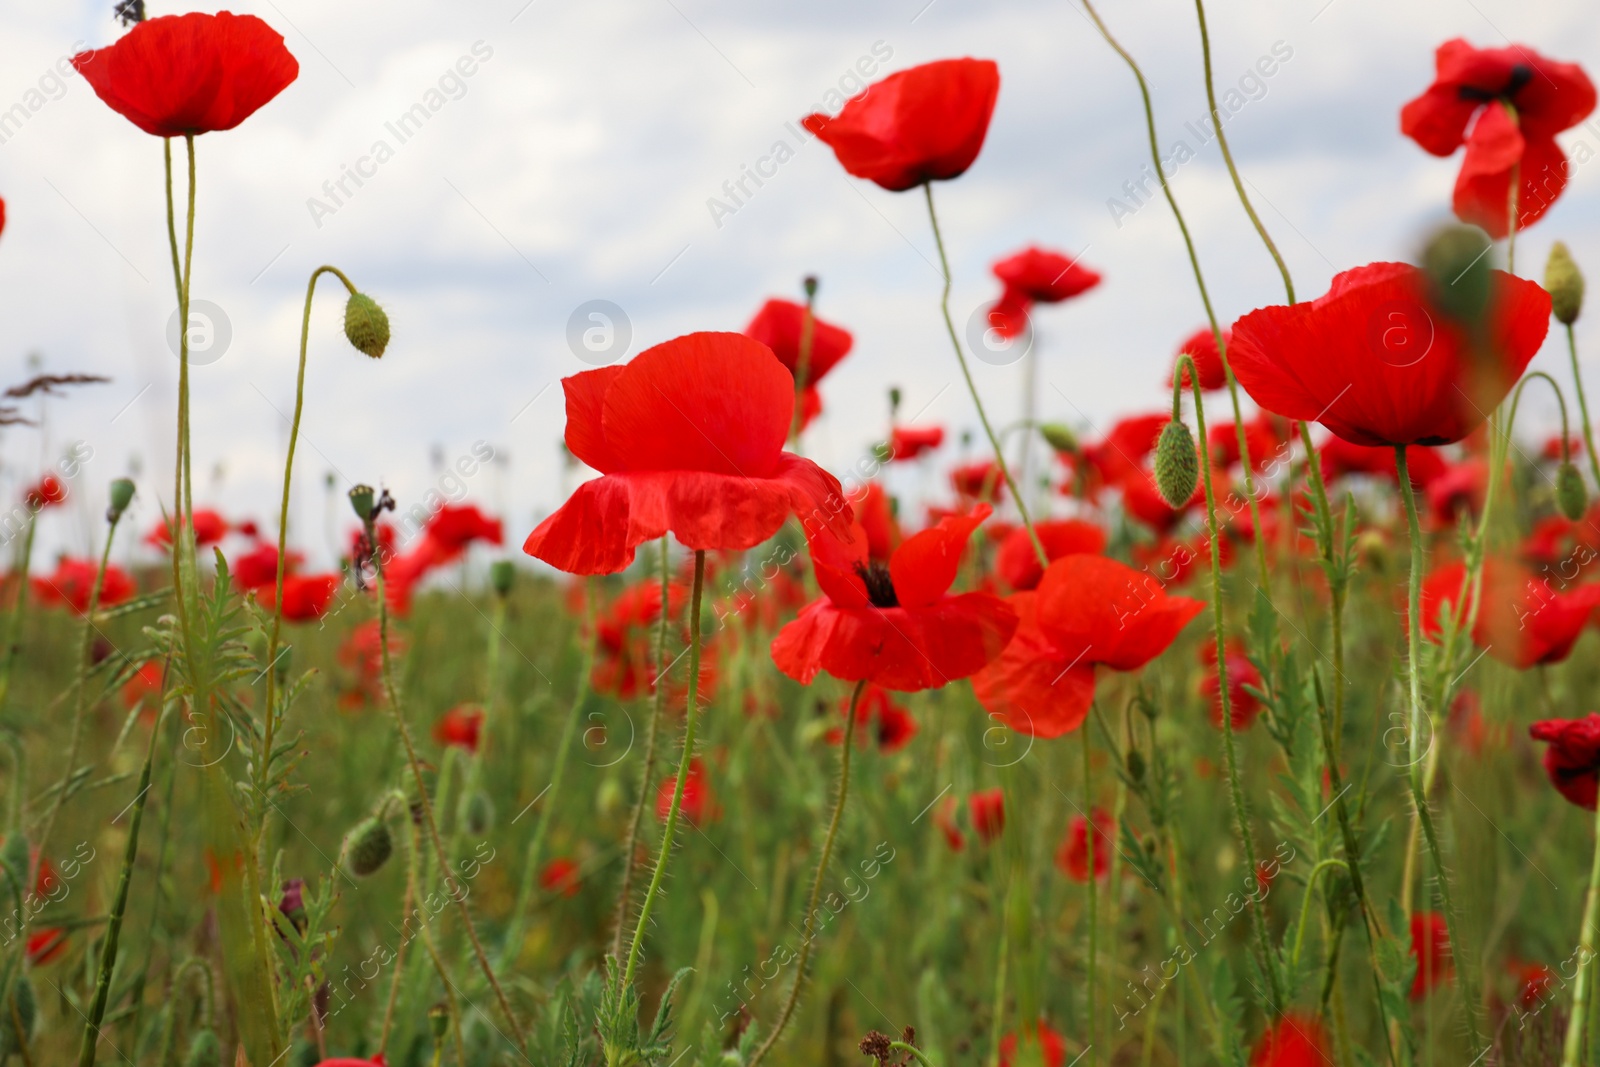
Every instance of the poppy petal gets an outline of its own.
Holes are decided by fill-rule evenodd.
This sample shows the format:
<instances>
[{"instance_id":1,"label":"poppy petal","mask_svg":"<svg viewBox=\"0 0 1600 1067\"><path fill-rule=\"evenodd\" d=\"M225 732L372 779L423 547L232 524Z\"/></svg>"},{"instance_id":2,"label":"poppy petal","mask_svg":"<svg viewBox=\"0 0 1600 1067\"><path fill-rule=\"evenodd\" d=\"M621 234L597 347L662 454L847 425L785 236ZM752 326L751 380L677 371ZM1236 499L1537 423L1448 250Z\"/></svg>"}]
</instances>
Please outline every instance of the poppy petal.
<instances>
[{"instance_id":1,"label":"poppy petal","mask_svg":"<svg viewBox=\"0 0 1600 1067\"><path fill-rule=\"evenodd\" d=\"M944 595L955 581L963 553L973 532L994 511L989 504L979 504L968 514L943 518L936 526L922 531L905 540L891 557L889 565L896 596L902 606L919 607L932 604Z\"/></svg>"},{"instance_id":2,"label":"poppy petal","mask_svg":"<svg viewBox=\"0 0 1600 1067\"><path fill-rule=\"evenodd\" d=\"M565 396L567 420L565 438L569 451L584 464L602 473L610 473L624 468L622 462L613 455L607 444L602 422L605 393L625 370L624 366L610 366L587 371L562 379L562 385Z\"/></svg>"},{"instance_id":3,"label":"poppy petal","mask_svg":"<svg viewBox=\"0 0 1600 1067\"><path fill-rule=\"evenodd\" d=\"M1026 592L1007 598L1019 616L1018 628L1000 656L972 677L974 692L984 708L1014 731L1028 736L1055 738L1078 728L1088 715L1095 695L1095 666L1067 661L1038 626L1035 594Z\"/></svg>"}]
</instances>

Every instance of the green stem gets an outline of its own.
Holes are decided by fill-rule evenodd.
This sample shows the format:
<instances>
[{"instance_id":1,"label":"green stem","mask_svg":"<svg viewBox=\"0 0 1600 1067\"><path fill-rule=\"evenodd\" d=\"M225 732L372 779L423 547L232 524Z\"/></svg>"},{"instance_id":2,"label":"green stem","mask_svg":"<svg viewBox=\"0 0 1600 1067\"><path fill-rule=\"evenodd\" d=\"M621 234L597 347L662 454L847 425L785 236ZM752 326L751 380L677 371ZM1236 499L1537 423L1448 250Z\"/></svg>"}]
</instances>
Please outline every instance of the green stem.
<instances>
[{"instance_id":1,"label":"green stem","mask_svg":"<svg viewBox=\"0 0 1600 1067\"><path fill-rule=\"evenodd\" d=\"M815 324L813 312L814 296L808 292L804 308L797 364L794 374L794 401L789 438L791 449L800 454L800 436L804 426L803 405L803 395L809 373L814 338Z\"/></svg>"},{"instance_id":2,"label":"green stem","mask_svg":"<svg viewBox=\"0 0 1600 1067\"><path fill-rule=\"evenodd\" d=\"M1565 327L1576 395L1580 413L1585 450L1596 485L1600 487L1600 457L1596 454L1589 412L1577 354L1574 330L1569 322Z\"/></svg>"},{"instance_id":3,"label":"green stem","mask_svg":"<svg viewBox=\"0 0 1600 1067\"><path fill-rule=\"evenodd\" d=\"M941 310L946 328L969 392L993 451L996 463L1018 509L1020 517L1042 566L1048 567L1050 561L1035 530L1026 505L1006 462L1001 445L987 416L970 370L964 350L950 315L949 305L952 277L934 205L931 181L923 185L928 210L940 261L943 282Z\"/></svg>"},{"instance_id":4,"label":"green stem","mask_svg":"<svg viewBox=\"0 0 1600 1067\"><path fill-rule=\"evenodd\" d=\"M934 1067L923 1053L913 1045L899 1041L891 1041L889 1046L892 1051L904 1053L913 1057L924 1067Z\"/></svg>"},{"instance_id":5,"label":"green stem","mask_svg":"<svg viewBox=\"0 0 1600 1067\"><path fill-rule=\"evenodd\" d=\"M1588 1003L1593 966L1581 966L1575 981L1573 1007L1564 1041L1561 1067L1577 1067L1584 1040L1588 1017ZM1597 807L1595 819L1596 845L1591 867L1580 936L1579 957L1585 961L1594 959L1598 928L1600 924L1600 807Z\"/></svg>"},{"instance_id":6,"label":"green stem","mask_svg":"<svg viewBox=\"0 0 1600 1067\"><path fill-rule=\"evenodd\" d=\"M1086 725L1081 731L1082 768L1084 776L1086 815L1087 887L1088 962L1086 990L1087 1018L1089 1028L1088 1057L1088 1067L1094 1067L1098 1057L1092 1052L1096 1044L1097 925L1097 912L1098 880L1096 876L1095 849L1096 827L1094 819L1094 797L1092 783L1092 753L1091 732Z\"/></svg>"},{"instance_id":7,"label":"green stem","mask_svg":"<svg viewBox=\"0 0 1600 1067\"><path fill-rule=\"evenodd\" d=\"M0 712L6 707L18 649L18 633L27 602L30 586L29 578L38 512L30 507L27 525L19 560L14 567L17 585L15 600L8 615L3 656L3 671L0 675Z\"/></svg>"},{"instance_id":8,"label":"green stem","mask_svg":"<svg viewBox=\"0 0 1600 1067\"><path fill-rule=\"evenodd\" d=\"M1325 869L1336 867L1344 867L1348 872L1349 866L1345 861L1333 857L1323 860L1314 866L1308 878L1297 924L1293 951L1291 959L1293 968L1298 971L1310 909L1309 905L1314 896L1317 875Z\"/></svg>"},{"instance_id":9,"label":"green stem","mask_svg":"<svg viewBox=\"0 0 1600 1067\"><path fill-rule=\"evenodd\" d=\"M783 1007L769 1034L749 1060L747 1067L755 1067L769 1052L781 1036L795 1010L804 981L812 946L816 936L815 917L848 794L851 758L859 704L867 682L863 679L857 683L851 697L841 748L840 776L832 814L811 889L802 931L802 942L796 965L795 977Z\"/></svg>"}]
</instances>

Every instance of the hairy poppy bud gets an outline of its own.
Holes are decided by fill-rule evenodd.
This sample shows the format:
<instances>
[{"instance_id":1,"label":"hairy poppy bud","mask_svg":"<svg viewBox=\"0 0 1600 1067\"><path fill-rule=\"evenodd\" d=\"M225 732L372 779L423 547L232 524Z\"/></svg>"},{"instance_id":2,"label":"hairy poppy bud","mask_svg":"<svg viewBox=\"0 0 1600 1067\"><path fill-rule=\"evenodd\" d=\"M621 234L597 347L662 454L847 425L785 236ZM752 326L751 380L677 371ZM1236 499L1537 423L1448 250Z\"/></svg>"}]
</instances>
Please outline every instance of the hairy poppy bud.
<instances>
[{"instance_id":1,"label":"hairy poppy bud","mask_svg":"<svg viewBox=\"0 0 1600 1067\"><path fill-rule=\"evenodd\" d=\"M25 975L19 974L14 981L0 1017L0 1061L9 1060L11 1056L18 1054L28 1043L32 1036L37 1015L36 997L31 983ZM20 1034L17 1025L20 1020Z\"/></svg>"},{"instance_id":2,"label":"hairy poppy bud","mask_svg":"<svg viewBox=\"0 0 1600 1067\"><path fill-rule=\"evenodd\" d=\"M390 340L390 327L387 315L375 301L363 293L356 293L349 298L346 306L344 327L347 338L355 348L372 358L382 357Z\"/></svg>"},{"instance_id":3,"label":"hairy poppy bud","mask_svg":"<svg viewBox=\"0 0 1600 1067\"><path fill-rule=\"evenodd\" d=\"M1492 243L1486 233L1477 227L1451 224L1437 231L1428 242L1423 253L1423 266L1430 278L1433 299L1439 309L1460 323L1473 324L1481 321L1488 306L1492 276L1491 256L1487 252Z\"/></svg>"},{"instance_id":4,"label":"hairy poppy bud","mask_svg":"<svg viewBox=\"0 0 1600 1067\"><path fill-rule=\"evenodd\" d=\"M358 824L350 833L346 841L346 854L350 868L357 876L364 877L372 875L382 868L393 853L393 839L386 823L382 818L373 816Z\"/></svg>"},{"instance_id":5,"label":"hairy poppy bud","mask_svg":"<svg viewBox=\"0 0 1600 1067\"><path fill-rule=\"evenodd\" d=\"M494 804L488 795L481 790L476 790L467 795L462 804L463 822L469 832L477 837L487 834L493 824L495 812Z\"/></svg>"},{"instance_id":6,"label":"hairy poppy bud","mask_svg":"<svg viewBox=\"0 0 1600 1067\"><path fill-rule=\"evenodd\" d=\"M493 590L502 597L509 595L513 586L515 575L515 566L509 561L502 560L492 563L490 567L490 579Z\"/></svg>"},{"instance_id":7,"label":"hairy poppy bud","mask_svg":"<svg viewBox=\"0 0 1600 1067\"><path fill-rule=\"evenodd\" d=\"M110 488L110 500L107 516L108 522L117 522L131 503L135 490L135 485L131 480L124 478L119 478L112 481Z\"/></svg>"},{"instance_id":8,"label":"hairy poppy bud","mask_svg":"<svg viewBox=\"0 0 1600 1067\"><path fill-rule=\"evenodd\" d=\"M442 1042L448 1031L449 1019L449 1010L444 1004L435 1004L428 1012L430 1029L435 1042Z\"/></svg>"},{"instance_id":9,"label":"hairy poppy bud","mask_svg":"<svg viewBox=\"0 0 1600 1067\"><path fill-rule=\"evenodd\" d=\"M1129 778L1136 783L1141 782L1144 777L1146 767L1142 756L1137 749L1130 749L1126 756L1126 768Z\"/></svg>"},{"instance_id":10,"label":"hairy poppy bud","mask_svg":"<svg viewBox=\"0 0 1600 1067\"><path fill-rule=\"evenodd\" d=\"M9 836L0 848L0 862L4 867L7 874L14 880L16 890L24 896L28 891L28 876L31 864L31 849L27 838L19 832Z\"/></svg>"},{"instance_id":11,"label":"hairy poppy bud","mask_svg":"<svg viewBox=\"0 0 1600 1067\"><path fill-rule=\"evenodd\" d=\"M1566 325L1572 325L1579 316L1583 300L1585 283L1583 276L1565 244L1558 241L1552 247L1547 261L1544 285L1551 297L1552 311L1557 320Z\"/></svg>"},{"instance_id":12,"label":"hairy poppy bud","mask_svg":"<svg viewBox=\"0 0 1600 1067\"><path fill-rule=\"evenodd\" d=\"M1076 452L1078 448L1078 442L1076 436L1069 427L1061 423L1046 423L1038 427L1040 434L1049 446L1058 452Z\"/></svg>"},{"instance_id":13,"label":"hairy poppy bud","mask_svg":"<svg viewBox=\"0 0 1600 1067\"><path fill-rule=\"evenodd\" d=\"M1179 508L1186 506L1193 497L1198 479L1198 459L1194 438L1185 423L1174 419L1164 426L1158 439L1154 462L1155 480L1160 495L1170 507Z\"/></svg>"},{"instance_id":14,"label":"hairy poppy bud","mask_svg":"<svg viewBox=\"0 0 1600 1067\"><path fill-rule=\"evenodd\" d=\"M371 522L375 499L375 492L372 487L362 484L354 487L350 490L348 496L355 514L364 523Z\"/></svg>"},{"instance_id":15,"label":"hairy poppy bud","mask_svg":"<svg viewBox=\"0 0 1600 1067\"><path fill-rule=\"evenodd\" d=\"M1576 466L1568 460L1562 463L1558 470L1556 484L1556 500L1561 514L1569 520L1575 522L1582 518L1588 503L1587 490L1582 477Z\"/></svg>"},{"instance_id":16,"label":"hairy poppy bud","mask_svg":"<svg viewBox=\"0 0 1600 1067\"><path fill-rule=\"evenodd\" d=\"M215 1033L211 1029L204 1028L195 1032L191 1041L184 1062L184 1067L221 1067L222 1055L220 1043Z\"/></svg>"}]
</instances>

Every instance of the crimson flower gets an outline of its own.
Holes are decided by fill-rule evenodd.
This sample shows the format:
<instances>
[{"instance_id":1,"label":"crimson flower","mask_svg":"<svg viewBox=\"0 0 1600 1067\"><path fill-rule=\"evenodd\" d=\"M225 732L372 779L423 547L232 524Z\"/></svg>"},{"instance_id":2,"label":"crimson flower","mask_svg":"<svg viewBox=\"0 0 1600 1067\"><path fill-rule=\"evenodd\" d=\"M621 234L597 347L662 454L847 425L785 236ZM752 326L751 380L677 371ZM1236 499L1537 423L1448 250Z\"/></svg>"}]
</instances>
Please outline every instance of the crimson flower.
<instances>
[{"instance_id":1,"label":"crimson flower","mask_svg":"<svg viewBox=\"0 0 1600 1067\"><path fill-rule=\"evenodd\" d=\"M1474 345L1464 327L1433 306L1428 276L1418 268L1398 263L1375 263L1337 274L1328 293L1312 301L1257 309L1235 322L1229 358L1238 381L1261 407L1289 419L1315 421L1351 443L1371 446L1451 443L1467 436L1499 404L1539 348L1549 327L1550 297L1536 282L1493 271L1482 344Z\"/></svg>"},{"instance_id":2,"label":"crimson flower","mask_svg":"<svg viewBox=\"0 0 1600 1067\"><path fill-rule=\"evenodd\" d=\"M329 609L343 579L339 572L320 575L285 575L283 588L282 616L286 621L295 622L314 621L323 617ZM266 610L272 610L276 602L276 579L256 589L257 602Z\"/></svg>"},{"instance_id":3,"label":"crimson flower","mask_svg":"<svg viewBox=\"0 0 1600 1067\"><path fill-rule=\"evenodd\" d=\"M37 966L48 964L61 956L66 949L67 931L63 928L42 928L29 935L26 950L30 965Z\"/></svg>"},{"instance_id":4,"label":"crimson flower","mask_svg":"<svg viewBox=\"0 0 1600 1067\"><path fill-rule=\"evenodd\" d=\"M1424 999L1434 988L1449 981L1453 974L1453 960L1445 917L1437 912L1419 912L1410 917L1411 952L1417 963L1417 969L1409 998L1416 1001Z\"/></svg>"},{"instance_id":5,"label":"crimson flower","mask_svg":"<svg viewBox=\"0 0 1600 1067\"><path fill-rule=\"evenodd\" d=\"M473 505L443 505L431 516L424 527L425 537L447 553L458 557L472 542L483 541L497 546L503 544L503 522L489 516Z\"/></svg>"},{"instance_id":6,"label":"crimson flower","mask_svg":"<svg viewBox=\"0 0 1600 1067\"><path fill-rule=\"evenodd\" d=\"M223 12L216 14L191 13L142 21L113 45L75 55L71 61L102 101L148 134L167 138L233 129L296 79L300 68L279 34L257 17Z\"/></svg>"},{"instance_id":7,"label":"crimson flower","mask_svg":"<svg viewBox=\"0 0 1600 1067\"><path fill-rule=\"evenodd\" d=\"M972 793L968 798L969 816L974 831L984 843L990 843L1002 834L1005 826L1004 795L1001 789L996 788Z\"/></svg>"},{"instance_id":8,"label":"crimson flower","mask_svg":"<svg viewBox=\"0 0 1600 1067\"><path fill-rule=\"evenodd\" d=\"M36 485L28 489L23 496L30 510L37 511L63 503L67 498L67 489L64 483L53 474L45 474ZM3 225L3 217L0 217L0 225Z\"/></svg>"},{"instance_id":9,"label":"crimson flower","mask_svg":"<svg viewBox=\"0 0 1600 1067\"><path fill-rule=\"evenodd\" d=\"M1001 315L990 317L991 327L1002 337L1016 336L1026 324L1028 312L1034 303L1058 303L1078 295L1098 285L1102 278L1096 271L1079 265L1077 259L1035 246L1031 246L993 264L992 271L1004 286L1002 298L996 306Z\"/></svg>"},{"instance_id":10,"label":"crimson flower","mask_svg":"<svg viewBox=\"0 0 1600 1067\"><path fill-rule=\"evenodd\" d=\"M1174 357L1173 366L1169 373L1166 384L1171 389L1177 369L1178 358L1187 353L1195 364L1202 392L1212 392L1223 389L1226 385L1226 372L1221 351L1218 347L1215 334L1208 325L1198 329L1181 343ZM1231 330L1224 329L1222 333L1223 341L1232 352ZM1183 388L1189 388L1189 379L1186 371L1183 377Z\"/></svg>"},{"instance_id":11,"label":"crimson flower","mask_svg":"<svg viewBox=\"0 0 1600 1067\"><path fill-rule=\"evenodd\" d=\"M998 464L992 460L980 460L954 467L949 474L951 486L962 498L998 503L1003 496L1006 486L1004 475Z\"/></svg>"},{"instance_id":12,"label":"crimson flower","mask_svg":"<svg viewBox=\"0 0 1600 1067\"><path fill-rule=\"evenodd\" d=\"M889 691L869 684L862 694L858 705L856 729L858 734L870 733L880 753L887 755L900 750L914 737L918 729L916 721L904 707L894 701ZM842 726L829 730L825 738L829 744L842 744L844 733ZM849 710L849 697L841 703L841 714L848 718Z\"/></svg>"},{"instance_id":13,"label":"crimson flower","mask_svg":"<svg viewBox=\"0 0 1600 1067\"><path fill-rule=\"evenodd\" d=\"M1016 614L998 597L981 591L950 596L962 554L973 532L993 511L981 504L968 515L950 517L904 540L885 564L867 557L866 536L858 531L852 544L844 544L823 530L808 538L815 574L824 595L811 603L775 637L770 650L778 669L805 685L821 670L846 681L869 680L886 689L908 692L934 688L973 674L1000 654L1016 627Z\"/></svg>"},{"instance_id":14,"label":"crimson flower","mask_svg":"<svg viewBox=\"0 0 1600 1067\"><path fill-rule=\"evenodd\" d=\"M478 751L485 714L484 708L473 705L459 705L450 709L436 721L433 730L434 739L442 745L460 747L473 755Z\"/></svg>"},{"instance_id":15,"label":"crimson flower","mask_svg":"<svg viewBox=\"0 0 1600 1067\"><path fill-rule=\"evenodd\" d=\"M653 646L652 630L661 617L662 601L660 581L651 577L625 588L596 621L596 660L590 677L594 691L624 699L631 699L645 692L653 692L655 678L648 657ZM670 618L681 617L688 598L687 592L680 583L669 583L667 608Z\"/></svg>"},{"instance_id":16,"label":"crimson flower","mask_svg":"<svg viewBox=\"0 0 1600 1067\"><path fill-rule=\"evenodd\" d=\"M1331 482L1340 477L1359 474L1384 477L1398 486L1396 454L1393 448L1353 444L1337 436L1330 436L1317 450L1324 481ZM1446 472L1447 461L1436 448L1412 445L1406 448L1408 476L1414 490L1424 490Z\"/></svg>"},{"instance_id":17,"label":"crimson flower","mask_svg":"<svg viewBox=\"0 0 1600 1067\"><path fill-rule=\"evenodd\" d=\"M124 684L121 691L124 706L130 710L141 705L148 705L148 712L153 715L156 705L162 695L164 667L160 660L147 660Z\"/></svg>"},{"instance_id":18,"label":"crimson flower","mask_svg":"<svg viewBox=\"0 0 1600 1067\"><path fill-rule=\"evenodd\" d=\"M1556 971L1544 964L1535 962L1521 962L1511 964L1511 969L1517 981L1518 987L1518 1001L1525 1010L1532 1010L1542 1004L1550 994L1557 977Z\"/></svg>"},{"instance_id":19,"label":"crimson flower","mask_svg":"<svg viewBox=\"0 0 1600 1067\"><path fill-rule=\"evenodd\" d=\"M578 894L582 889L578 866L574 861L566 857L556 857L544 866L539 875L540 886L546 890L558 892L569 898Z\"/></svg>"},{"instance_id":20,"label":"crimson flower","mask_svg":"<svg viewBox=\"0 0 1600 1067\"><path fill-rule=\"evenodd\" d=\"M259 542L251 550L230 562L230 573L236 587L242 590L248 590L276 583L279 554L276 546L268 542ZM292 573L296 566L303 558L301 553L290 551L286 566L286 576Z\"/></svg>"},{"instance_id":21,"label":"crimson flower","mask_svg":"<svg viewBox=\"0 0 1600 1067\"><path fill-rule=\"evenodd\" d=\"M856 522L867 539L868 558L886 563L904 538L896 516L895 505L879 482L868 482L864 487L860 499L853 501Z\"/></svg>"},{"instance_id":22,"label":"crimson flower","mask_svg":"<svg viewBox=\"0 0 1600 1067\"><path fill-rule=\"evenodd\" d=\"M956 852L963 851L965 843L965 836L956 822L957 798L953 796L946 796L937 804L932 817L932 821L942 834L949 849Z\"/></svg>"},{"instance_id":23,"label":"crimson flower","mask_svg":"<svg viewBox=\"0 0 1600 1067\"><path fill-rule=\"evenodd\" d=\"M202 508L194 511L192 515L193 529L197 547L206 547L221 542L230 530L230 523L216 510ZM161 549L171 546L171 522L163 518L144 538L145 543Z\"/></svg>"},{"instance_id":24,"label":"crimson flower","mask_svg":"<svg viewBox=\"0 0 1600 1067\"><path fill-rule=\"evenodd\" d=\"M1236 731L1250 727L1260 710L1260 702L1250 689L1259 689L1263 683L1260 673L1247 656L1243 643L1231 638L1227 643L1224 660L1227 671L1231 727ZM1200 659L1207 669L1201 680L1201 692L1210 699L1212 723L1220 728L1222 723L1222 703L1215 642L1207 641L1200 647Z\"/></svg>"},{"instance_id":25,"label":"crimson flower","mask_svg":"<svg viewBox=\"0 0 1600 1067\"><path fill-rule=\"evenodd\" d=\"M1078 882L1087 882L1089 878L1089 845L1091 830L1091 820L1081 815L1075 815L1069 821L1067 834L1056 854L1055 861L1058 868L1069 878ZM1094 879L1099 880L1107 875L1112 844L1115 833L1115 824L1111 814L1097 807L1091 811L1094 854Z\"/></svg>"},{"instance_id":26,"label":"crimson flower","mask_svg":"<svg viewBox=\"0 0 1600 1067\"><path fill-rule=\"evenodd\" d=\"M916 428L912 427L896 426L891 429L890 458L895 461L903 461L917 458L926 452L939 448L943 443L945 432L943 426L935 426Z\"/></svg>"},{"instance_id":27,"label":"crimson flower","mask_svg":"<svg viewBox=\"0 0 1600 1067\"><path fill-rule=\"evenodd\" d=\"M1459 37L1443 44L1436 51L1436 77L1428 89L1401 108L1401 130L1429 153L1448 157L1465 143L1466 150L1454 190L1453 207L1459 219L1482 227L1493 239L1507 237L1513 176L1518 176L1516 229L1521 230L1541 218L1567 185L1569 164L1553 135L1580 123L1596 105L1596 89L1579 65L1551 60L1519 44L1497 49L1476 49Z\"/></svg>"},{"instance_id":28,"label":"crimson flower","mask_svg":"<svg viewBox=\"0 0 1600 1067\"><path fill-rule=\"evenodd\" d=\"M768 347L794 378L799 378L806 306L789 300L769 299L745 328L744 334ZM816 389L822 378L848 354L853 344L853 337L847 330L820 320L813 313L812 318L810 349L805 361L804 379L800 381L802 412L802 428L810 423L822 410L821 396Z\"/></svg>"},{"instance_id":29,"label":"crimson flower","mask_svg":"<svg viewBox=\"0 0 1600 1067\"><path fill-rule=\"evenodd\" d=\"M973 688L982 706L1015 731L1041 737L1058 737L1082 725L1094 698L1096 665L1122 671L1137 670L1163 652L1205 605L1201 600L1169 595L1151 575L1098 555L1076 554L1052 562L1035 592L1016 593L1008 599L1020 618L1016 633L999 658L974 677Z\"/></svg>"},{"instance_id":30,"label":"crimson flower","mask_svg":"<svg viewBox=\"0 0 1600 1067\"><path fill-rule=\"evenodd\" d=\"M1537 579L1529 568L1515 560L1493 557L1484 561L1481 604L1472 633L1473 641L1489 655L1519 670L1566 659L1600 602L1600 584L1583 585L1569 592L1557 592L1547 580ZM1421 628L1429 638L1439 638L1441 607L1454 615L1466 576L1466 565L1458 561L1438 568L1423 580Z\"/></svg>"},{"instance_id":31,"label":"crimson flower","mask_svg":"<svg viewBox=\"0 0 1600 1067\"><path fill-rule=\"evenodd\" d=\"M53 573L31 579L31 586L35 597L43 604L67 606L80 615L87 613L99 565L91 560L62 557ZM103 608L121 603L131 598L136 591L135 582L125 571L113 564L107 566L103 578L99 606Z\"/></svg>"},{"instance_id":32,"label":"crimson flower","mask_svg":"<svg viewBox=\"0 0 1600 1067\"><path fill-rule=\"evenodd\" d=\"M1041 1019L1035 1026L1030 1028L1030 1041L1036 1039L1046 1067L1063 1067L1066 1063L1066 1046L1063 1037ZM1015 1033L1009 1033L1002 1038L999 1048L998 1067L1012 1067L1017 1052L1018 1038Z\"/></svg>"},{"instance_id":33,"label":"crimson flower","mask_svg":"<svg viewBox=\"0 0 1600 1067\"><path fill-rule=\"evenodd\" d=\"M1279 431L1278 421L1267 415L1252 419L1244 423L1247 450L1252 470L1260 473L1273 462L1275 456L1287 453L1282 449L1286 443ZM1236 424L1231 421L1215 422L1208 427L1207 438L1210 461L1214 468L1225 470L1241 462L1241 455Z\"/></svg>"},{"instance_id":34,"label":"crimson flower","mask_svg":"<svg viewBox=\"0 0 1600 1067\"><path fill-rule=\"evenodd\" d=\"M993 61L964 58L932 62L890 75L849 100L835 117L815 113L804 117L801 125L831 147L847 173L873 181L889 191L904 191L930 181L955 179L968 169L982 148L999 89L999 68Z\"/></svg>"},{"instance_id":35,"label":"crimson flower","mask_svg":"<svg viewBox=\"0 0 1600 1067\"><path fill-rule=\"evenodd\" d=\"M1171 420L1170 413L1164 411L1126 417L1115 423L1102 440L1085 446L1082 450L1083 459L1098 475L1103 484L1119 482L1130 472L1142 471L1145 459L1154 451L1156 442L1165 424Z\"/></svg>"},{"instance_id":36,"label":"crimson flower","mask_svg":"<svg viewBox=\"0 0 1600 1067\"><path fill-rule=\"evenodd\" d=\"M598 368L562 380L567 402L566 442L573 455L603 475L580 486L568 501L529 535L523 550L571 574L615 573L632 562L637 545L671 531L689 549L746 550L771 536L792 513L808 527L826 527L846 537L852 515L836 479L809 460L784 452L794 405L793 381L764 345L737 333L694 333L647 349L627 365Z\"/></svg>"},{"instance_id":37,"label":"crimson flower","mask_svg":"<svg viewBox=\"0 0 1600 1067\"><path fill-rule=\"evenodd\" d=\"M702 760L697 756L691 759L680 805L680 815L692 825L698 826L709 817L715 817L715 807L712 801L710 786ZM658 790L656 809L658 819L664 823L670 814L672 797L677 787L677 775L672 775L662 781Z\"/></svg>"},{"instance_id":38,"label":"crimson flower","mask_svg":"<svg viewBox=\"0 0 1600 1067\"><path fill-rule=\"evenodd\" d=\"M1594 811L1600 791L1600 714L1591 713L1582 718L1546 720L1532 724L1529 731L1531 738L1550 744L1543 756L1544 767L1553 786L1570 802L1587 810Z\"/></svg>"},{"instance_id":39,"label":"crimson flower","mask_svg":"<svg viewBox=\"0 0 1600 1067\"><path fill-rule=\"evenodd\" d=\"M1096 523L1080 519L1040 521L1033 526L1050 562L1077 553L1100 554L1105 550L1107 539L1106 531ZM1001 543L996 556L996 571L1013 590L1026 591L1037 587L1044 574L1044 569L1026 529L1020 527L1011 531Z\"/></svg>"},{"instance_id":40,"label":"crimson flower","mask_svg":"<svg viewBox=\"0 0 1600 1067\"><path fill-rule=\"evenodd\" d=\"M1480 515L1486 499L1490 468L1488 461L1479 457L1470 457L1458 463L1446 463L1443 468L1426 486L1425 495L1429 517L1439 529L1453 528L1462 514Z\"/></svg>"},{"instance_id":41,"label":"crimson flower","mask_svg":"<svg viewBox=\"0 0 1600 1067\"><path fill-rule=\"evenodd\" d=\"M1323 1027L1317 1017L1290 1011L1267 1029L1253 1050L1250 1067L1322 1067L1334 1061L1329 1051L1331 1047Z\"/></svg>"}]
</instances>

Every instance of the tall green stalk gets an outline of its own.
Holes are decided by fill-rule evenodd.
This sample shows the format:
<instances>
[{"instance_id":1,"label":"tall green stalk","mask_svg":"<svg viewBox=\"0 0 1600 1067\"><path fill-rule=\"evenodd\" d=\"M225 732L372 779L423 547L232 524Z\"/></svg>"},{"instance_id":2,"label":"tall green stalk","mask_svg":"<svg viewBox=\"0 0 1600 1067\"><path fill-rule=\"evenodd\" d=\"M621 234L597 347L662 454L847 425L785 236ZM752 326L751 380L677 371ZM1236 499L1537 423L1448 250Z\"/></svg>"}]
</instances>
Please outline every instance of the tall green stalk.
<instances>
[{"instance_id":1,"label":"tall green stalk","mask_svg":"<svg viewBox=\"0 0 1600 1067\"><path fill-rule=\"evenodd\" d=\"M1574 983L1573 1008L1564 1039L1561 1067L1578 1067L1588 1020L1588 1005L1594 968L1592 964L1596 952L1597 935L1600 931L1600 807L1597 807L1594 823L1596 836L1596 843L1585 901L1578 955L1583 964L1579 969Z\"/></svg>"},{"instance_id":2,"label":"tall green stalk","mask_svg":"<svg viewBox=\"0 0 1600 1067\"><path fill-rule=\"evenodd\" d=\"M1564 323L1576 395L1578 403L1586 455L1597 487L1600 487L1600 455L1596 454L1591 422L1577 354L1573 324Z\"/></svg>"}]
</instances>

